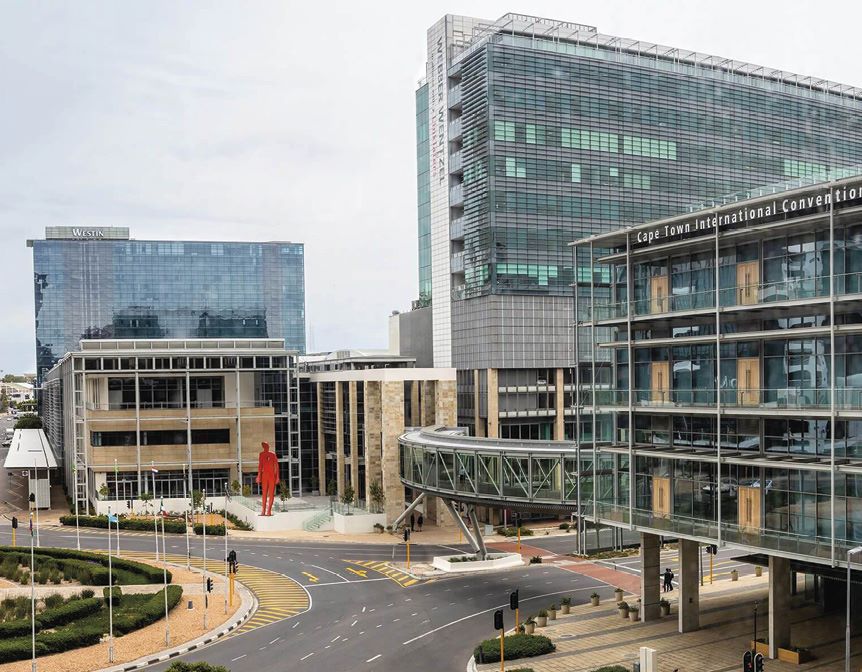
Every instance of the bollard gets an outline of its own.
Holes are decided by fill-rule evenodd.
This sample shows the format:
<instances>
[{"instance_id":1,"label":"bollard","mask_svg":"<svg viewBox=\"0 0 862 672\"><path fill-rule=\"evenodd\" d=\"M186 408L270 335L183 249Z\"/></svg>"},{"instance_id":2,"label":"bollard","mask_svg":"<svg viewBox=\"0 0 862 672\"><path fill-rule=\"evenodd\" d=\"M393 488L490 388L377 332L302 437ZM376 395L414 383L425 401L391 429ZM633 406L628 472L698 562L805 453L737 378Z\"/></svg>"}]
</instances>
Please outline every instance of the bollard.
<instances>
[{"instance_id":1,"label":"bollard","mask_svg":"<svg viewBox=\"0 0 862 672\"><path fill-rule=\"evenodd\" d=\"M738 581L739 575L738 576L738 571L734 569L734 570L731 571L731 580L734 581Z\"/></svg>"}]
</instances>

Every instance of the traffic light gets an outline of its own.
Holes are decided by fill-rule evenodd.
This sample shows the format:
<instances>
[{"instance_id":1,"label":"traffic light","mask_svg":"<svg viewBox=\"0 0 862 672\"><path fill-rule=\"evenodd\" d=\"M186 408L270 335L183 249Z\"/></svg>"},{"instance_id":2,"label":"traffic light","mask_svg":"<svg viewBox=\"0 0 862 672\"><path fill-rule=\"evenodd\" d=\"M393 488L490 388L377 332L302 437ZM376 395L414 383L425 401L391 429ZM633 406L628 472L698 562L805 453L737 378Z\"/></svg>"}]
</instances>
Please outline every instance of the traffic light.
<instances>
[{"instance_id":1,"label":"traffic light","mask_svg":"<svg viewBox=\"0 0 862 672\"><path fill-rule=\"evenodd\" d=\"M36 500L35 493L30 493L29 498L29 502L34 503Z\"/></svg>"},{"instance_id":2,"label":"traffic light","mask_svg":"<svg viewBox=\"0 0 862 672\"><path fill-rule=\"evenodd\" d=\"M519 606L519 593L518 589L510 593L510 610L517 610Z\"/></svg>"},{"instance_id":3,"label":"traffic light","mask_svg":"<svg viewBox=\"0 0 862 672\"><path fill-rule=\"evenodd\" d=\"M405 526L403 529L403 539L405 543L409 541L410 535L410 528Z\"/></svg>"},{"instance_id":4,"label":"traffic light","mask_svg":"<svg viewBox=\"0 0 862 672\"><path fill-rule=\"evenodd\" d=\"M503 611L498 609L494 614L494 630L501 630L504 628L503 615Z\"/></svg>"},{"instance_id":5,"label":"traffic light","mask_svg":"<svg viewBox=\"0 0 862 672\"><path fill-rule=\"evenodd\" d=\"M752 651L748 650L744 652L743 661L743 666L742 668L743 672L754 672L753 657Z\"/></svg>"},{"instance_id":6,"label":"traffic light","mask_svg":"<svg viewBox=\"0 0 862 672\"><path fill-rule=\"evenodd\" d=\"M764 672L764 658L762 653L756 653L754 657L754 672Z\"/></svg>"},{"instance_id":7,"label":"traffic light","mask_svg":"<svg viewBox=\"0 0 862 672\"><path fill-rule=\"evenodd\" d=\"M211 578L207 578L206 581L206 592L208 593L212 592L213 588L213 581Z\"/></svg>"},{"instance_id":8,"label":"traffic light","mask_svg":"<svg viewBox=\"0 0 862 672\"><path fill-rule=\"evenodd\" d=\"M18 521L17 517L13 516L11 521L12 525L12 529L17 529L18 527Z\"/></svg>"},{"instance_id":9,"label":"traffic light","mask_svg":"<svg viewBox=\"0 0 862 672\"><path fill-rule=\"evenodd\" d=\"M707 546L707 553L712 555L716 555L718 550L716 545L712 544Z\"/></svg>"},{"instance_id":10,"label":"traffic light","mask_svg":"<svg viewBox=\"0 0 862 672\"><path fill-rule=\"evenodd\" d=\"M237 555L235 550L231 550L228 555L227 560L229 567L229 572L236 574L238 569Z\"/></svg>"}]
</instances>

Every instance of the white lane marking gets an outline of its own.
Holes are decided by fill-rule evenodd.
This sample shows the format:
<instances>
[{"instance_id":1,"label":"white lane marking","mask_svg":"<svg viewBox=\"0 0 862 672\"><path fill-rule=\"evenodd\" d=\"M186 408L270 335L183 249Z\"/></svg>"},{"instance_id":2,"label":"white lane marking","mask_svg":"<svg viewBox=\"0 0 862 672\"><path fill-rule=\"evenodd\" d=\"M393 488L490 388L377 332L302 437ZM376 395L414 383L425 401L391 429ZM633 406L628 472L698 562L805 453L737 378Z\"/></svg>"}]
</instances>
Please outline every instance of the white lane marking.
<instances>
[{"instance_id":1,"label":"white lane marking","mask_svg":"<svg viewBox=\"0 0 862 672\"><path fill-rule=\"evenodd\" d=\"M298 620L292 627L292 629L295 629L300 623Z\"/></svg>"},{"instance_id":2,"label":"white lane marking","mask_svg":"<svg viewBox=\"0 0 862 672\"><path fill-rule=\"evenodd\" d=\"M265 646L259 647L259 651L262 651L266 649L267 648L266 644Z\"/></svg>"},{"instance_id":3,"label":"white lane marking","mask_svg":"<svg viewBox=\"0 0 862 672\"><path fill-rule=\"evenodd\" d=\"M330 643L333 643L339 639L342 636L338 635L333 639L332 639Z\"/></svg>"},{"instance_id":4,"label":"white lane marking","mask_svg":"<svg viewBox=\"0 0 862 672\"><path fill-rule=\"evenodd\" d=\"M360 634L360 636L365 634L365 631L360 631L359 636Z\"/></svg>"},{"instance_id":5,"label":"white lane marking","mask_svg":"<svg viewBox=\"0 0 862 672\"><path fill-rule=\"evenodd\" d=\"M326 649L332 648L331 647L331 645L327 645L323 648Z\"/></svg>"},{"instance_id":6,"label":"white lane marking","mask_svg":"<svg viewBox=\"0 0 862 672\"><path fill-rule=\"evenodd\" d=\"M358 619L353 621L350 627L354 627L358 622Z\"/></svg>"},{"instance_id":7,"label":"white lane marking","mask_svg":"<svg viewBox=\"0 0 862 672\"><path fill-rule=\"evenodd\" d=\"M235 658L231 660L231 662L235 662L247 656L247 654L242 654L242 655Z\"/></svg>"},{"instance_id":8,"label":"white lane marking","mask_svg":"<svg viewBox=\"0 0 862 672\"><path fill-rule=\"evenodd\" d=\"M347 582L348 580L344 577L336 572L327 569L319 566L315 565L309 563L309 566L313 567L322 571L327 572L334 575L339 578L343 580L341 581Z\"/></svg>"},{"instance_id":9,"label":"white lane marking","mask_svg":"<svg viewBox=\"0 0 862 672\"><path fill-rule=\"evenodd\" d=\"M393 607L394 605L394 603L391 603L386 606L388 607Z\"/></svg>"},{"instance_id":10,"label":"white lane marking","mask_svg":"<svg viewBox=\"0 0 862 672\"><path fill-rule=\"evenodd\" d=\"M495 606L458 619L446 624L442 625L423 634L408 640L401 644L405 646L410 644L451 626L486 613L492 612L498 609L506 607L508 603ZM584 588L565 591L557 591L522 599L521 602L526 602L531 600L542 599L555 595L564 593L579 592L589 590L594 590L594 588Z\"/></svg>"},{"instance_id":11,"label":"white lane marking","mask_svg":"<svg viewBox=\"0 0 862 672\"><path fill-rule=\"evenodd\" d=\"M380 624L375 627L377 628L381 628L383 624Z\"/></svg>"},{"instance_id":12,"label":"white lane marking","mask_svg":"<svg viewBox=\"0 0 862 672\"><path fill-rule=\"evenodd\" d=\"M367 612L366 611L366 608L368 607L364 606L363 605L362 612L363 613Z\"/></svg>"},{"instance_id":13,"label":"white lane marking","mask_svg":"<svg viewBox=\"0 0 862 672\"><path fill-rule=\"evenodd\" d=\"M396 622L400 621L400 618L395 618L397 619L393 619L393 623Z\"/></svg>"},{"instance_id":14,"label":"white lane marking","mask_svg":"<svg viewBox=\"0 0 862 672\"><path fill-rule=\"evenodd\" d=\"M310 584L304 587L309 588L313 588L327 586L337 585L341 586L346 583L351 584L355 584L367 582L386 581L391 580L387 577L383 577L381 578L360 579L353 581L339 581L323 583Z\"/></svg>"},{"instance_id":15,"label":"white lane marking","mask_svg":"<svg viewBox=\"0 0 862 672\"><path fill-rule=\"evenodd\" d=\"M411 614L411 617L414 617L418 615L418 612L415 612Z\"/></svg>"},{"instance_id":16,"label":"white lane marking","mask_svg":"<svg viewBox=\"0 0 862 672\"><path fill-rule=\"evenodd\" d=\"M377 654L377 655L367 660L366 663L370 663L379 658L383 655L381 654Z\"/></svg>"},{"instance_id":17,"label":"white lane marking","mask_svg":"<svg viewBox=\"0 0 862 672\"><path fill-rule=\"evenodd\" d=\"M280 638L281 637L277 637L269 643L271 645L277 642Z\"/></svg>"}]
</instances>

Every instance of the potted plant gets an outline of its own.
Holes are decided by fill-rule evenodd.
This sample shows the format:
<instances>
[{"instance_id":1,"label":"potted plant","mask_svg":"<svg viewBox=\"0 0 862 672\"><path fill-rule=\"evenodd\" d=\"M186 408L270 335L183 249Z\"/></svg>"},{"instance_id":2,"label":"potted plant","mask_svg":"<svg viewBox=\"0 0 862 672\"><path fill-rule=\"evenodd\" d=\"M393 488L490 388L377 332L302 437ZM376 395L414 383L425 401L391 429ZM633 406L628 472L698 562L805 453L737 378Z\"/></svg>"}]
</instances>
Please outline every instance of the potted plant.
<instances>
[{"instance_id":1,"label":"potted plant","mask_svg":"<svg viewBox=\"0 0 862 672\"><path fill-rule=\"evenodd\" d=\"M557 612L557 605L555 604L551 604L548 608L548 614L549 620L556 620Z\"/></svg>"},{"instance_id":2,"label":"potted plant","mask_svg":"<svg viewBox=\"0 0 862 672\"><path fill-rule=\"evenodd\" d=\"M623 590L619 587L615 588L614 593L615 601L618 603L623 601Z\"/></svg>"},{"instance_id":3,"label":"potted plant","mask_svg":"<svg viewBox=\"0 0 862 672\"><path fill-rule=\"evenodd\" d=\"M619 601L617 605L619 615L623 618L628 618L629 609L629 605L624 601Z\"/></svg>"},{"instance_id":4,"label":"potted plant","mask_svg":"<svg viewBox=\"0 0 862 672\"><path fill-rule=\"evenodd\" d=\"M659 603L660 607L660 612L662 617L669 615L670 611L670 604L668 600L662 598Z\"/></svg>"},{"instance_id":5,"label":"potted plant","mask_svg":"<svg viewBox=\"0 0 862 672\"><path fill-rule=\"evenodd\" d=\"M590 597L592 607L593 606L599 606L600 602L600 597L598 593L594 592L593 592Z\"/></svg>"},{"instance_id":6,"label":"potted plant","mask_svg":"<svg viewBox=\"0 0 862 672\"><path fill-rule=\"evenodd\" d=\"M630 605L628 610L629 612L628 616L631 621L636 622L639 620L639 605Z\"/></svg>"},{"instance_id":7,"label":"potted plant","mask_svg":"<svg viewBox=\"0 0 862 672\"><path fill-rule=\"evenodd\" d=\"M539 628L545 627L547 626L548 614L547 610L541 609L538 613L536 617L536 623Z\"/></svg>"},{"instance_id":8,"label":"potted plant","mask_svg":"<svg viewBox=\"0 0 862 672\"><path fill-rule=\"evenodd\" d=\"M533 635L536 625L536 620L531 616L524 622L524 628L525 634L529 635Z\"/></svg>"},{"instance_id":9,"label":"potted plant","mask_svg":"<svg viewBox=\"0 0 862 672\"><path fill-rule=\"evenodd\" d=\"M103 500L107 499L109 495L109 489L107 484L103 483L98 490L99 498Z\"/></svg>"},{"instance_id":10,"label":"potted plant","mask_svg":"<svg viewBox=\"0 0 862 672\"><path fill-rule=\"evenodd\" d=\"M374 528L378 533L382 534L384 531L384 526L380 523L379 522L374 524Z\"/></svg>"},{"instance_id":11,"label":"potted plant","mask_svg":"<svg viewBox=\"0 0 862 672\"><path fill-rule=\"evenodd\" d=\"M571 597L565 597L561 599L561 608L562 614L567 615L570 613L571 601Z\"/></svg>"},{"instance_id":12,"label":"potted plant","mask_svg":"<svg viewBox=\"0 0 862 672\"><path fill-rule=\"evenodd\" d=\"M731 580L734 581L738 581L739 576L738 572L739 571L735 569L731 571Z\"/></svg>"}]
</instances>

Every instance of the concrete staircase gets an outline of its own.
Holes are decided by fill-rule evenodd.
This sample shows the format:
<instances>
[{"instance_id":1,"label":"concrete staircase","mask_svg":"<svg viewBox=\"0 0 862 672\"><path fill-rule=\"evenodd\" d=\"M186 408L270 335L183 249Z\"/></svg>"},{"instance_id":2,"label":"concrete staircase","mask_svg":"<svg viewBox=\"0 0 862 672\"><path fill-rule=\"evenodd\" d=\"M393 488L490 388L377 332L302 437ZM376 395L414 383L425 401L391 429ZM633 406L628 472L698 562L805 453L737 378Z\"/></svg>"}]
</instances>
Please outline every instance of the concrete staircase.
<instances>
[{"instance_id":1,"label":"concrete staircase","mask_svg":"<svg viewBox=\"0 0 862 672\"><path fill-rule=\"evenodd\" d=\"M331 523L332 517L329 510L324 510L307 519L303 524L303 529L307 531L318 531L323 527Z\"/></svg>"}]
</instances>

